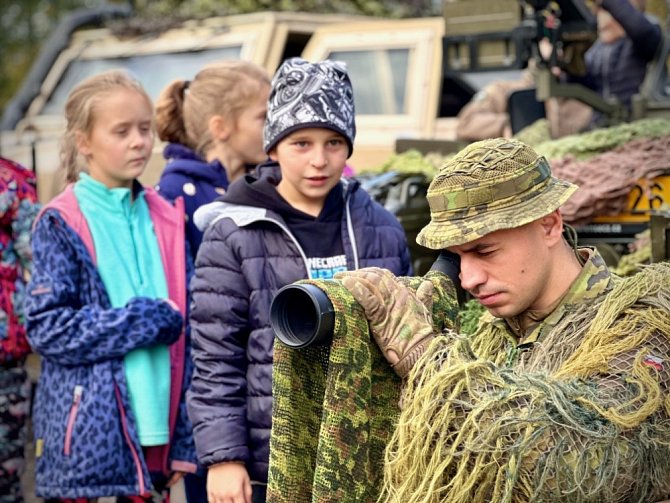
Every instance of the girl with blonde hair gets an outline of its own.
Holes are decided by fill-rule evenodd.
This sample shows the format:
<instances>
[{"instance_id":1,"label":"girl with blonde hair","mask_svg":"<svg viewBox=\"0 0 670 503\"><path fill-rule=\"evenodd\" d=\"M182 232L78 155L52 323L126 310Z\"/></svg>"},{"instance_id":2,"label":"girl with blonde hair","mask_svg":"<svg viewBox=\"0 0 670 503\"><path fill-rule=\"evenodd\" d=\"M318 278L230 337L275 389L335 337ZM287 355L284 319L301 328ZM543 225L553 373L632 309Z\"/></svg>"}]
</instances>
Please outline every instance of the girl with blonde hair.
<instances>
[{"instance_id":1,"label":"girl with blonde hair","mask_svg":"<svg viewBox=\"0 0 670 503\"><path fill-rule=\"evenodd\" d=\"M196 464L190 423L184 406L185 391L190 379L190 351L186 337L188 266L184 236L184 211L180 200L174 206L138 181L150 157L154 141L152 101L138 82L121 70L112 70L87 78L73 89L65 106L67 126L62 147L62 158L70 184L38 215L33 234L33 273L28 288L25 311L29 343L42 358L33 419L36 454L36 495L63 500L117 496L117 501L151 501L153 492L172 486L185 472L195 472Z\"/></svg>"},{"instance_id":2,"label":"girl with blonde hair","mask_svg":"<svg viewBox=\"0 0 670 503\"><path fill-rule=\"evenodd\" d=\"M169 142L163 151L167 163L156 190L170 200L183 196L188 220L186 228L187 238L194 258L202 240L202 233L193 222L193 214L198 207L212 201L226 192L229 184L267 158L263 149L262 134L270 85L270 79L266 71L254 63L240 60L232 60L205 66L192 81L178 80L168 85L161 94L156 105L157 132L161 140Z\"/></svg>"}]
</instances>

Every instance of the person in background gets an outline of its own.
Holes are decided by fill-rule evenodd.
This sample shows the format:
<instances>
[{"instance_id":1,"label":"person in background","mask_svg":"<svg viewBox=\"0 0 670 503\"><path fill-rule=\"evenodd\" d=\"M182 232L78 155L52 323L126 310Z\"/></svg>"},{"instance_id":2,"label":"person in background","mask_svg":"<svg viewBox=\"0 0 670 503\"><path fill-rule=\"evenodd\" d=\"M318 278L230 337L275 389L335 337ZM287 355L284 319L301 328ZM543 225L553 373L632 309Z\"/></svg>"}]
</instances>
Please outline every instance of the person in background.
<instances>
[{"instance_id":1,"label":"person in background","mask_svg":"<svg viewBox=\"0 0 670 503\"><path fill-rule=\"evenodd\" d=\"M284 62L273 77L264 132L264 148L272 161L259 165L254 173L235 181L223 197L199 209L194 218L205 235L196 262L196 273L192 282L192 315L195 373L187 398L199 460L208 470L207 486L209 503L255 503L265 501L268 472L272 398L272 371L274 335L269 320L271 298L280 288L299 279L332 278L335 272L369 266L385 267L399 275L411 274L410 258L404 232L397 219L369 196L355 179L342 178L343 169L354 148L355 128L353 89L344 64L331 61L311 63L296 57Z\"/></svg>"},{"instance_id":2,"label":"person in background","mask_svg":"<svg viewBox=\"0 0 670 503\"><path fill-rule=\"evenodd\" d=\"M246 173L249 167L253 167L267 159L263 146L262 132L265 119L270 80L264 69L251 62L239 60L232 60L205 66L192 81L182 80L174 81L163 90L156 103L156 126L159 139L169 142L162 153L168 162L155 189L170 201L183 196L187 216L186 233L193 258L197 254L202 238L202 233L193 222L193 215L196 209L224 194L230 183Z\"/></svg>"},{"instance_id":3,"label":"person in background","mask_svg":"<svg viewBox=\"0 0 670 503\"><path fill-rule=\"evenodd\" d=\"M662 39L661 27L644 14L646 0L595 0L598 38L585 54L586 75L578 78L568 76L568 80L581 83L597 92L604 98L614 98L630 109L632 96L638 92L646 74L647 65L656 55ZM601 114L595 113L591 123L597 126L602 120Z\"/></svg>"},{"instance_id":4,"label":"person in background","mask_svg":"<svg viewBox=\"0 0 670 503\"><path fill-rule=\"evenodd\" d=\"M510 94L515 91L534 87L534 78L531 70L524 70L518 80L497 80L492 82L475 94L472 98L458 113L456 133L459 140L471 141L500 136L511 137L512 133L507 105Z\"/></svg>"},{"instance_id":5,"label":"person in background","mask_svg":"<svg viewBox=\"0 0 670 503\"><path fill-rule=\"evenodd\" d=\"M584 58L585 75L577 76L553 68L552 72L562 81L582 84L606 98L615 98L630 109L632 96L638 92L645 77L647 65L655 56L661 41L661 28L644 14L646 0L597 0L595 4L598 38L586 52ZM458 115L457 135L459 139L471 141L502 136L511 138L512 134L507 106L509 95L514 91L535 87L532 69L523 71L521 78L515 81L494 81L474 96L470 103L466 104ZM553 98L545 103L546 115L549 120L552 138L556 138L601 125L603 117L588 106L574 99ZM546 60L552 48L544 38L540 43L539 50Z\"/></svg>"},{"instance_id":6,"label":"person in background","mask_svg":"<svg viewBox=\"0 0 670 503\"><path fill-rule=\"evenodd\" d=\"M26 421L29 410L30 385L25 366L25 358L31 352L26 336L23 308L25 289L31 271L31 227L40 207L37 197L34 173L13 161L0 157L0 352L0 503L13 503L23 501L20 479L24 463L24 452L26 440Z\"/></svg>"},{"instance_id":7,"label":"person in background","mask_svg":"<svg viewBox=\"0 0 670 503\"><path fill-rule=\"evenodd\" d=\"M27 291L25 310L28 340L41 359L41 373L37 388L33 419L36 453L36 494L44 498L66 500L116 496L118 501L152 501L152 494L172 486L185 473L197 469L193 441L184 399L191 372L187 327L187 286L191 268L186 251L182 200L173 205L137 181L150 157L154 141L153 104L141 85L123 70L109 70L82 81L71 92L64 107L67 126L60 154L70 185L46 206L35 222L33 237L33 272Z\"/></svg>"}]
</instances>

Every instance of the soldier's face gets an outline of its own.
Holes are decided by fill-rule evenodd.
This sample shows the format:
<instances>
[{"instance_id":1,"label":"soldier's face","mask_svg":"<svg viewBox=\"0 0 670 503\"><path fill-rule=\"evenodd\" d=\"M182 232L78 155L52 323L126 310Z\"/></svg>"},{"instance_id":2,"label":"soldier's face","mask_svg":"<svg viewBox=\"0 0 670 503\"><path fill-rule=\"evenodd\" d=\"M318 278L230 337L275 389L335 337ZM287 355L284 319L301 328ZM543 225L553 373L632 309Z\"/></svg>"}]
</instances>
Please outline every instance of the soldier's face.
<instances>
[{"instance_id":1,"label":"soldier's face","mask_svg":"<svg viewBox=\"0 0 670 503\"><path fill-rule=\"evenodd\" d=\"M469 243L448 248L461 257L461 286L475 297L493 316L504 318L512 317L528 310L542 309L550 305L563 292L554 292L552 277L560 272L556 270L553 248L561 237L562 222L557 211L552 214L518 228L493 232Z\"/></svg>"}]
</instances>

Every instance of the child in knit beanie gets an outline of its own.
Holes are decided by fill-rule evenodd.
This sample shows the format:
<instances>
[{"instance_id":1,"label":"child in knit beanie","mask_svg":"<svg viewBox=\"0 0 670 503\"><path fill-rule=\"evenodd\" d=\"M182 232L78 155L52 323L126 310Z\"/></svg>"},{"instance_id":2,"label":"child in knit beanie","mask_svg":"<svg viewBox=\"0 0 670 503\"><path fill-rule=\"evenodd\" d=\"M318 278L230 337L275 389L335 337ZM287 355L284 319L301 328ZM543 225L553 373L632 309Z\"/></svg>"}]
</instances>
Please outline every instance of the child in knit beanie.
<instances>
[{"instance_id":1,"label":"child in knit beanie","mask_svg":"<svg viewBox=\"0 0 670 503\"><path fill-rule=\"evenodd\" d=\"M389 269L397 275L411 275L412 269L404 231L395 217L370 197L355 178L341 178L347 159L351 156L356 133L352 84L343 63L332 61L311 62L295 57L284 62L272 80L264 132L264 147L271 160L258 166L254 172L233 182L223 197L196 210L195 223L205 233L196 261L196 274L191 284L193 299L191 315L195 370L188 402L200 464L206 467L209 502L238 501L252 503L265 502L272 418L272 383L274 334L270 322L270 304L275 293L284 286L299 280L332 278L335 273L373 265Z\"/></svg>"}]
</instances>

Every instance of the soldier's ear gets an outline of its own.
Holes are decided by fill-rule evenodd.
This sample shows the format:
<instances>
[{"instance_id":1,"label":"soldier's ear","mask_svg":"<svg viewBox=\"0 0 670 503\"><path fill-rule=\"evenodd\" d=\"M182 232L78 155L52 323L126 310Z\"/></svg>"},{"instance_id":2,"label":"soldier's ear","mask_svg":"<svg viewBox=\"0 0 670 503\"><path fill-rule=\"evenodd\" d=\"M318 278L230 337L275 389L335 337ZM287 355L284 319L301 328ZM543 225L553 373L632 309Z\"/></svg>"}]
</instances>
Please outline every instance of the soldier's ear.
<instances>
[{"instance_id":1,"label":"soldier's ear","mask_svg":"<svg viewBox=\"0 0 670 503\"><path fill-rule=\"evenodd\" d=\"M540 224L543 234L549 245L559 242L562 238L563 228L563 223L562 216L558 209L540 219Z\"/></svg>"}]
</instances>

